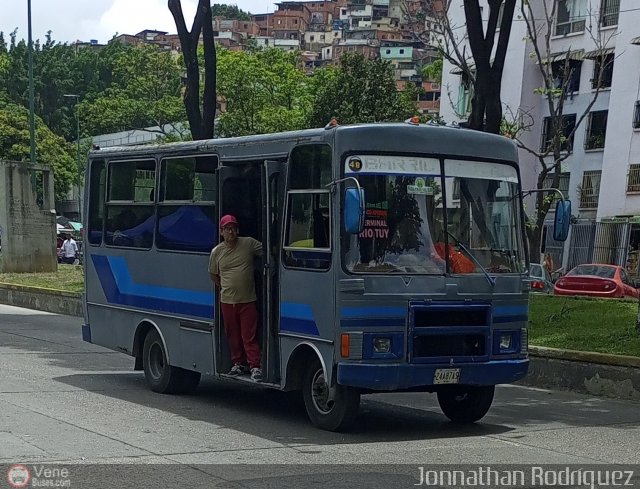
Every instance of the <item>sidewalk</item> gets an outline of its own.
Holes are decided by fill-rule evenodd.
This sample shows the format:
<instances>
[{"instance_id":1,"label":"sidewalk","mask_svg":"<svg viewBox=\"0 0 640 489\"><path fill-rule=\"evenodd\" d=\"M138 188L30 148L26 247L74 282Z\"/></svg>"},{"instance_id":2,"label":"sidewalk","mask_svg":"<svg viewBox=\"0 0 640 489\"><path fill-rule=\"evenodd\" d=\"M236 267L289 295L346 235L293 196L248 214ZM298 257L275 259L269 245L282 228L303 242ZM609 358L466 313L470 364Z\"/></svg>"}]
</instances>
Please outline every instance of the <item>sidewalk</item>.
<instances>
[{"instance_id":1,"label":"sidewalk","mask_svg":"<svg viewBox=\"0 0 640 489\"><path fill-rule=\"evenodd\" d=\"M524 385L547 389L565 390L598 396L640 401L640 358L635 357L612 355L530 346L530 364L528 376L517 383ZM0 303L20 307L79 317L83 317L82 294L0 283Z\"/></svg>"}]
</instances>

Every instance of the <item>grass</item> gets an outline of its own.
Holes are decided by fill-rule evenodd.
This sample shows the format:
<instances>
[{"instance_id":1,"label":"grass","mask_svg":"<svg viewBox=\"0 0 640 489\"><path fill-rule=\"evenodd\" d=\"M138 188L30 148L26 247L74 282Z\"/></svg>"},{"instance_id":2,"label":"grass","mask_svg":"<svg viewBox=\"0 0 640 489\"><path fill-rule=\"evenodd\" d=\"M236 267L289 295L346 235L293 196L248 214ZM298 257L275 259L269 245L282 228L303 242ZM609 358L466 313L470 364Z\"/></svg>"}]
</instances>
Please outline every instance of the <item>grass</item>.
<instances>
[{"instance_id":1,"label":"grass","mask_svg":"<svg viewBox=\"0 0 640 489\"><path fill-rule=\"evenodd\" d=\"M84 286L83 269L79 266L59 264L57 272L51 273L0 273L0 282L21 285L68 291L71 292L84 292Z\"/></svg>"},{"instance_id":2,"label":"grass","mask_svg":"<svg viewBox=\"0 0 640 489\"><path fill-rule=\"evenodd\" d=\"M600 299L538 295L531 295L530 303L529 343L532 345L575 350L635 356L640 356L640 332L635 328L639 305L637 300Z\"/></svg>"},{"instance_id":3,"label":"grass","mask_svg":"<svg viewBox=\"0 0 640 489\"><path fill-rule=\"evenodd\" d=\"M598 299L541 295L531 295L530 304L529 342L532 345L575 350L627 355L640 357L640 334L636 329L636 320L638 313L638 302L634 300ZM38 273L18 274L0 273L0 282L76 292L83 292L84 286L82 267L69 265L59 265L57 273Z\"/></svg>"}]
</instances>

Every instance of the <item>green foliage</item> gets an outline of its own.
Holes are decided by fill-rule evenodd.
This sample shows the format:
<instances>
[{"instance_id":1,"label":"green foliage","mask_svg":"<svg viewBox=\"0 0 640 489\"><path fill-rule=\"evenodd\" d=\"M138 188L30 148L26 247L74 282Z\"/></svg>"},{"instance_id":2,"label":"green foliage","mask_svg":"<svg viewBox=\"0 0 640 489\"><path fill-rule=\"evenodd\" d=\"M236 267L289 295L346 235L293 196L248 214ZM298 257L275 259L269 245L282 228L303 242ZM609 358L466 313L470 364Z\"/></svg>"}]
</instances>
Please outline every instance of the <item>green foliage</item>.
<instances>
[{"instance_id":1,"label":"green foliage","mask_svg":"<svg viewBox=\"0 0 640 489\"><path fill-rule=\"evenodd\" d=\"M529 341L531 345L604 353L640 356L640 334L635 328L638 306L638 300L599 299L572 297L534 295L530 296L530 318Z\"/></svg>"},{"instance_id":2,"label":"green foliage","mask_svg":"<svg viewBox=\"0 0 640 489\"><path fill-rule=\"evenodd\" d=\"M425 81L431 81L435 82L440 83L442 79L443 59L441 58L433 62L423 66L421 72L422 76Z\"/></svg>"},{"instance_id":3,"label":"green foliage","mask_svg":"<svg viewBox=\"0 0 640 489\"><path fill-rule=\"evenodd\" d=\"M112 73L112 84L93 99L85 100L80 106L80 113L84 128L91 134L114 132L135 128L164 125L185 120L186 116L181 96L181 68L171 53L160 50L154 46L138 45L138 46L122 49L114 55L110 62Z\"/></svg>"},{"instance_id":4,"label":"green foliage","mask_svg":"<svg viewBox=\"0 0 640 489\"><path fill-rule=\"evenodd\" d=\"M238 136L300 129L304 128L312 101L308 88L308 78L299 67L298 53L288 53L278 49L272 48L263 51L243 52L218 49L217 70L217 91L226 103L226 112L222 114L217 127L220 134L226 136Z\"/></svg>"},{"instance_id":5,"label":"green foliage","mask_svg":"<svg viewBox=\"0 0 640 489\"><path fill-rule=\"evenodd\" d=\"M314 76L311 88L314 100L309 120L310 127L324 126L332 117L336 117L341 124L371 122L398 121L414 115L416 109L417 89L410 84L405 92L397 89L392 67L388 62L381 60L369 60L357 53L348 53L341 57L339 68L327 68Z\"/></svg>"},{"instance_id":6,"label":"green foliage","mask_svg":"<svg viewBox=\"0 0 640 489\"><path fill-rule=\"evenodd\" d=\"M55 197L60 200L64 198L77 174L77 169L74 148L61 137L54 134L43 122L40 118L36 118L36 139L37 159L38 163L50 165L53 169L55 181ZM24 108L0 99L0 159L19 161L30 161L30 145L28 115L28 111Z\"/></svg>"},{"instance_id":7,"label":"green foliage","mask_svg":"<svg viewBox=\"0 0 640 489\"><path fill-rule=\"evenodd\" d=\"M71 265L58 265L57 272L51 273L0 273L0 283L4 283L58 290L62 290L70 292L80 293L84 291L84 280L82 267Z\"/></svg>"},{"instance_id":8,"label":"green foliage","mask_svg":"<svg viewBox=\"0 0 640 489\"><path fill-rule=\"evenodd\" d=\"M251 20L251 14L240 9L239 9L237 5L217 4L218 3L211 5L212 15L214 17L221 17L225 19L230 19L243 20L247 21Z\"/></svg>"}]
</instances>

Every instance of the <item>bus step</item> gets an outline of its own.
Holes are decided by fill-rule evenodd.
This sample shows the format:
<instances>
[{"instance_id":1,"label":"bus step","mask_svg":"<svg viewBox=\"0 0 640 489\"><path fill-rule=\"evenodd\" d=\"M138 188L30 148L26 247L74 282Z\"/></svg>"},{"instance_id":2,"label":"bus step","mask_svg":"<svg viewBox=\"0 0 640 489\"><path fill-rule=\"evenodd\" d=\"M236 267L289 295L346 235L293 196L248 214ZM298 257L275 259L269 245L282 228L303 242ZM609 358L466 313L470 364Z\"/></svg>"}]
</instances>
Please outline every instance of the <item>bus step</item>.
<instances>
[{"instance_id":1,"label":"bus step","mask_svg":"<svg viewBox=\"0 0 640 489\"><path fill-rule=\"evenodd\" d=\"M253 381L249 375L245 375L237 376L226 374L219 374L219 377L227 380L233 380L237 381L256 385L260 385L273 388L281 388L280 384L271 383L263 381L259 382Z\"/></svg>"}]
</instances>

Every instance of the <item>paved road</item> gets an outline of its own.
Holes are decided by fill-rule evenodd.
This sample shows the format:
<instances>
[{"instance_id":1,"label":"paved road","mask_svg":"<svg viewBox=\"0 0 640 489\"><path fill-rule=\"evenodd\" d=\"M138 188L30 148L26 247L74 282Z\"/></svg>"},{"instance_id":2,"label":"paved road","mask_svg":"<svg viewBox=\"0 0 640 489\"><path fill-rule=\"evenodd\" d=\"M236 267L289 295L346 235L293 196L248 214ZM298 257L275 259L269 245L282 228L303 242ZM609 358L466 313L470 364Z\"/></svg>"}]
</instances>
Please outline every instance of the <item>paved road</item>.
<instances>
[{"instance_id":1,"label":"paved road","mask_svg":"<svg viewBox=\"0 0 640 489\"><path fill-rule=\"evenodd\" d=\"M389 487L408 487L415 482L417 466L427 464L545 464L638 463L640 456L640 404L515 386L499 386L493 408L480 424L462 428L451 425L441 413L433 395L414 393L364 396L357 430L347 434L322 432L309 425L300 397L240 383L205 380L194 395L179 397L154 394L145 387L142 373L132 371L133 358L80 341L80 319L0 305L0 465L18 462L172 464L175 470L209 464L410 464L414 478L376 470L361 474L355 469L346 470L340 481L349 487ZM207 477L209 487L291 487L324 485L325 470L307 467L302 480L299 470L279 468L277 483L265 484L274 471L266 465L264 477L222 474L224 466L206 466L180 476L180 482L195 484ZM156 475L168 487L166 476L160 468ZM307 474L317 470L315 479Z\"/></svg>"}]
</instances>

